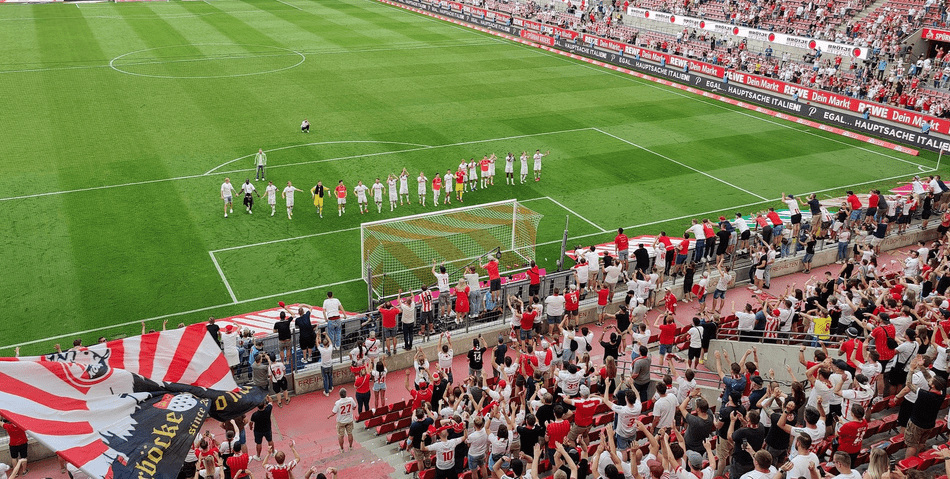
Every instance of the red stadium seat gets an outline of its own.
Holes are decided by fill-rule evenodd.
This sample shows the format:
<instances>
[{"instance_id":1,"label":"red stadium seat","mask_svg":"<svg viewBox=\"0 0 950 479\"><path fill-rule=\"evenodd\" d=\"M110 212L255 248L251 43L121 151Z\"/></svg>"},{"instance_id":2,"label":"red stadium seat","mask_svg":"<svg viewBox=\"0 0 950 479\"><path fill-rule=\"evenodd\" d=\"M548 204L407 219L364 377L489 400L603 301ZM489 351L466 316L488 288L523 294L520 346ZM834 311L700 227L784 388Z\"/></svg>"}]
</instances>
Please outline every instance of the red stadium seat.
<instances>
[{"instance_id":1,"label":"red stadium seat","mask_svg":"<svg viewBox=\"0 0 950 479\"><path fill-rule=\"evenodd\" d=\"M389 422L391 423L386 423L376 427L376 436L387 434L396 430L395 423Z\"/></svg>"},{"instance_id":2,"label":"red stadium seat","mask_svg":"<svg viewBox=\"0 0 950 479\"><path fill-rule=\"evenodd\" d=\"M594 426L604 425L612 422L614 418L614 413L612 412L610 413L604 414L596 417L594 421Z\"/></svg>"},{"instance_id":3,"label":"red stadium seat","mask_svg":"<svg viewBox=\"0 0 950 479\"><path fill-rule=\"evenodd\" d=\"M402 441L408 437L408 429L403 429L387 436L387 444L392 444L397 442Z\"/></svg>"}]
</instances>

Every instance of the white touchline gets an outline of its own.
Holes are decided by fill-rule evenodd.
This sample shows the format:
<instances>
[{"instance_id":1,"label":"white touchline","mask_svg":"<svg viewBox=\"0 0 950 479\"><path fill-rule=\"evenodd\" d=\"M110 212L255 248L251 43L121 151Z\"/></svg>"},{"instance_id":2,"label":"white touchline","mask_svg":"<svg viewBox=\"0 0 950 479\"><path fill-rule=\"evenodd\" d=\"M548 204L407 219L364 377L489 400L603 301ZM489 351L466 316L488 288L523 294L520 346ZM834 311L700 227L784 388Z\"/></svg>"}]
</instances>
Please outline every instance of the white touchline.
<instances>
[{"instance_id":1,"label":"white touchline","mask_svg":"<svg viewBox=\"0 0 950 479\"><path fill-rule=\"evenodd\" d=\"M236 304L238 300L237 299L226 277L215 256L213 251L209 251L209 254L215 267L219 274L232 300L232 303Z\"/></svg>"},{"instance_id":2,"label":"white touchline","mask_svg":"<svg viewBox=\"0 0 950 479\"><path fill-rule=\"evenodd\" d=\"M546 196L545 198L549 200L570 213L582 220L598 229L602 232L606 232L609 231L603 228L567 207L558 201L552 198Z\"/></svg>"},{"instance_id":3,"label":"white touchline","mask_svg":"<svg viewBox=\"0 0 950 479\"><path fill-rule=\"evenodd\" d=\"M627 144L643 150L661 158L698 173L748 194L754 196L763 200L767 200L767 198L735 185L712 175L678 161L622 138L593 127L594 130L618 140Z\"/></svg>"}]
</instances>

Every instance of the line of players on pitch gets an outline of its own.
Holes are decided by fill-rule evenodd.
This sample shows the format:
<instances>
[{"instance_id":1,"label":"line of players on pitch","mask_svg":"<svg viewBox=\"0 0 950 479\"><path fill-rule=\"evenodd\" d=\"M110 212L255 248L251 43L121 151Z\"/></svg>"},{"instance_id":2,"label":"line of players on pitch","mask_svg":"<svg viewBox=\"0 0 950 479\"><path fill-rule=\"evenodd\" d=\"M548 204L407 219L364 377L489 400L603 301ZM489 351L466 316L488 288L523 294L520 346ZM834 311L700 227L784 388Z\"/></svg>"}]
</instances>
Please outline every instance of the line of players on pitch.
<instances>
[{"instance_id":1,"label":"line of players on pitch","mask_svg":"<svg viewBox=\"0 0 950 479\"><path fill-rule=\"evenodd\" d=\"M448 168L443 176L437 173L431 181L433 204L438 205L441 198L444 205L451 205L453 188L458 202L463 203L463 193L493 185L497 157L494 153L477 162L473 157L469 162L462 160L455 172ZM395 210L397 200L400 205L411 204L409 192L409 174L405 167L399 175L390 174L384 184L378 176L369 187L360 180L353 189L361 215L369 212L368 197L371 193L379 214L383 212L383 193L388 191L388 196L391 212ZM227 177L221 186L220 196L224 203L224 217L233 212L233 197L239 194L243 195L243 203L248 214L252 214L255 195L262 198L248 178L238 191ZM294 193L304 191L294 187L290 180L281 192L281 197L285 199L288 219L292 219L294 203ZM319 214L323 218L324 197L327 192L321 180L309 191ZM342 179L334 189L338 207L338 216L344 215L348 190ZM430 181L421 170L416 180L419 205L426 206L427 189ZM515 157L510 151L505 158L506 185L515 185L514 168ZM276 199L278 187L269 181L264 193L271 208L271 217L276 213ZM534 181L541 181L541 160L551 152L542 153L539 148L533 156ZM528 155L525 150L520 157L520 183L524 185L528 177ZM256 159L258 174L257 181L263 180L263 165ZM264 153L259 151L258 158Z\"/></svg>"}]
</instances>

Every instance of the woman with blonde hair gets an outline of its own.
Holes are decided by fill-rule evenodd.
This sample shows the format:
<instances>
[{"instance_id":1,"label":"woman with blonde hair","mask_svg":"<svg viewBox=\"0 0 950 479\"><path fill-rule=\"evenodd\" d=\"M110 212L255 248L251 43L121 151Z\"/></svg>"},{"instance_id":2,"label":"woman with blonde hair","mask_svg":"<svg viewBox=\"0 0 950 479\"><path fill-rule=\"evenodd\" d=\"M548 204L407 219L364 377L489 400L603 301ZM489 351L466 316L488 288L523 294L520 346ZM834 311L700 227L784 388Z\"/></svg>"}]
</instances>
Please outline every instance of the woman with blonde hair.
<instances>
[{"instance_id":1,"label":"woman with blonde hair","mask_svg":"<svg viewBox=\"0 0 950 479\"><path fill-rule=\"evenodd\" d=\"M896 470L893 473L890 469L889 457L885 450L878 448L872 448L870 455L868 468L863 475L863 479L902 479L904 475Z\"/></svg>"}]
</instances>

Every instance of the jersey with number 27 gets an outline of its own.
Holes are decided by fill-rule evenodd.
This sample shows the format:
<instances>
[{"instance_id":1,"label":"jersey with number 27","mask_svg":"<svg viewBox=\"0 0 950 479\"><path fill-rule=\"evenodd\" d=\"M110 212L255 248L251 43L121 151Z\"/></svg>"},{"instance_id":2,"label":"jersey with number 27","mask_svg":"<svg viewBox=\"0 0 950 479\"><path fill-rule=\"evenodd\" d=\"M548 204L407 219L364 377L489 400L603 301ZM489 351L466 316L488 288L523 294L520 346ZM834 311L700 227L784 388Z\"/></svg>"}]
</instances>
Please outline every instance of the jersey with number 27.
<instances>
[{"instance_id":1,"label":"jersey with number 27","mask_svg":"<svg viewBox=\"0 0 950 479\"><path fill-rule=\"evenodd\" d=\"M336 414L337 423L342 424L346 424L354 422L354 411L357 406L355 399L351 397L348 397L337 400L332 410L332 412Z\"/></svg>"}]
</instances>

